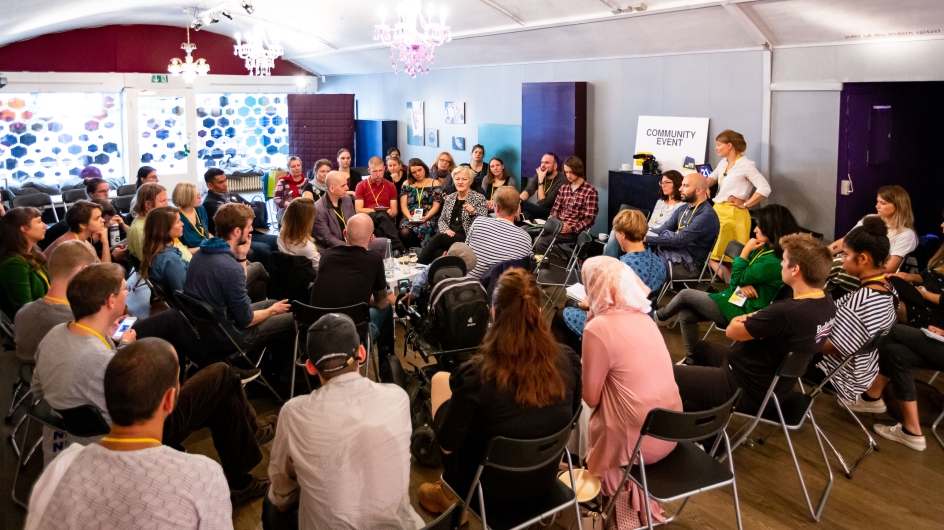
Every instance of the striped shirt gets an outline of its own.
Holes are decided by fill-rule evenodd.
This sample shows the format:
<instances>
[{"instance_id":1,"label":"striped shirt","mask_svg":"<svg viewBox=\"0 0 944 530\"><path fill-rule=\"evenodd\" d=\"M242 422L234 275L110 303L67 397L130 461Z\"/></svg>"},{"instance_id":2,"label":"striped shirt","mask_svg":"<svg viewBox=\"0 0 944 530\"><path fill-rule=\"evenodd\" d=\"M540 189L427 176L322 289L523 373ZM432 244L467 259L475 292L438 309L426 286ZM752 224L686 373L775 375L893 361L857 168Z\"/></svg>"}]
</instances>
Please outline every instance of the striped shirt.
<instances>
[{"instance_id":1,"label":"striped shirt","mask_svg":"<svg viewBox=\"0 0 944 530\"><path fill-rule=\"evenodd\" d=\"M845 295L836 302L836 318L829 339L842 355L825 355L817 367L827 374L836 368L847 356L855 353L861 347L876 333L892 326L896 320L896 313L893 296L888 293L865 287ZM878 373L878 349L858 356L832 379L831 383L837 390L841 397L851 401L868 388Z\"/></svg>"},{"instance_id":2,"label":"striped shirt","mask_svg":"<svg viewBox=\"0 0 944 530\"><path fill-rule=\"evenodd\" d=\"M532 244L530 236L521 228L503 219L488 217L477 217L472 223L467 233L467 238L466 242L473 251L477 262L476 266L468 275L473 278L479 278L492 266L501 262L530 256Z\"/></svg>"}]
</instances>

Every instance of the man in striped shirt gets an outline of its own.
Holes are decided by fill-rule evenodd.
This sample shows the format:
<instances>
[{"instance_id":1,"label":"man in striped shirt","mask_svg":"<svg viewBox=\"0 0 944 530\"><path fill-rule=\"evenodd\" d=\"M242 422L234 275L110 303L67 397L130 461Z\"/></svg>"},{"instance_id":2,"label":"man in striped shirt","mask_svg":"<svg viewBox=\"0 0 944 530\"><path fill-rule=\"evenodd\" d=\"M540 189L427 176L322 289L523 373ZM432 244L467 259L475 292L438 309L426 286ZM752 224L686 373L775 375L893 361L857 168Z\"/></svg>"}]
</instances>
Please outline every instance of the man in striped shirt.
<instances>
[{"instance_id":1,"label":"man in striped shirt","mask_svg":"<svg viewBox=\"0 0 944 530\"><path fill-rule=\"evenodd\" d=\"M520 212L521 199L515 189L509 186L502 186L495 192L496 217L477 217L470 226L466 242L475 254L476 266L468 273L470 277L479 278L491 267L500 262L528 257L531 252L531 238L523 229L514 225L515 218Z\"/></svg>"}]
</instances>

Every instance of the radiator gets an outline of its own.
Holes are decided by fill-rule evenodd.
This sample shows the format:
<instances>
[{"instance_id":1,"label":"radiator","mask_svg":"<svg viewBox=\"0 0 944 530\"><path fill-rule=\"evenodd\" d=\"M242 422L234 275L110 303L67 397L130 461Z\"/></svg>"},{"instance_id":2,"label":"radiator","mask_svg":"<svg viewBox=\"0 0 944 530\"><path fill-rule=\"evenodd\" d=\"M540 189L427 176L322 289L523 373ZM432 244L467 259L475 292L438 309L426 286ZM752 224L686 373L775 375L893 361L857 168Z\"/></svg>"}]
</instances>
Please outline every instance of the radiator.
<instances>
[{"instance_id":1,"label":"radiator","mask_svg":"<svg viewBox=\"0 0 944 530\"><path fill-rule=\"evenodd\" d=\"M258 176L252 176L250 177L237 177L239 178L229 177L228 182L230 191L242 192L245 191L262 191L262 182Z\"/></svg>"}]
</instances>

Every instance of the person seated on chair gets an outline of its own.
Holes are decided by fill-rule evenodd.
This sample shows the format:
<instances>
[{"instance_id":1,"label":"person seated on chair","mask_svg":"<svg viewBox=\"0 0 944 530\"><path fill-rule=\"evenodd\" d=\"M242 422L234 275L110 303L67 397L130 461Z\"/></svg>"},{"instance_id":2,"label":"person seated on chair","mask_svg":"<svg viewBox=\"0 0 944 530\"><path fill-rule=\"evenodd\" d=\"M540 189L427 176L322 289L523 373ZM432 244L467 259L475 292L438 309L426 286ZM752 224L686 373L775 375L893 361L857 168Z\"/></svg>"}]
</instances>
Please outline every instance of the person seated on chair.
<instances>
[{"instance_id":1,"label":"person seated on chair","mask_svg":"<svg viewBox=\"0 0 944 530\"><path fill-rule=\"evenodd\" d=\"M310 259L315 270L319 266L320 255L315 245L311 234L316 212L315 202L311 198L303 197L292 201L286 209L282 218L280 231L278 237L278 245L279 251L285 254L296 256L304 256Z\"/></svg>"},{"instance_id":2,"label":"person seated on chair","mask_svg":"<svg viewBox=\"0 0 944 530\"><path fill-rule=\"evenodd\" d=\"M61 243L52 254L48 263L50 287L46 295L23 306L14 318L14 337L17 357L21 363L35 364L36 351L39 344L48 332L55 326L73 320L73 314L66 297L66 291L69 281L80 271L89 265L98 262L98 258L85 242L74 240Z\"/></svg>"},{"instance_id":3,"label":"person seated on chair","mask_svg":"<svg viewBox=\"0 0 944 530\"><path fill-rule=\"evenodd\" d=\"M454 191L445 197L438 224L438 233L431 238L423 248L418 257L418 263L428 265L456 242L466 242L466 235L474 219L487 217L488 213L486 199L481 193L470 189L473 178L473 170L467 166L461 166L454 169L452 180Z\"/></svg>"},{"instance_id":4,"label":"person seated on chair","mask_svg":"<svg viewBox=\"0 0 944 530\"><path fill-rule=\"evenodd\" d=\"M535 175L529 179L525 188L520 194L522 215L529 219L546 219L554 206L560 189L565 179L558 174L559 158L554 152L548 152L543 155ZM528 201L533 197L535 201Z\"/></svg>"},{"instance_id":5,"label":"person seated on chair","mask_svg":"<svg viewBox=\"0 0 944 530\"><path fill-rule=\"evenodd\" d=\"M400 204L400 210L403 215L399 225L401 242L408 247L412 247L425 245L435 232L434 222L440 213L443 197L441 182L430 175L430 170L420 158L411 158L408 163L409 176L405 184L401 187Z\"/></svg>"},{"instance_id":6,"label":"person seated on chair","mask_svg":"<svg viewBox=\"0 0 944 530\"><path fill-rule=\"evenodd\" d=\"M381 366L388 356L394 353L393 295L389 293L389 287L386 279L382 255L368 250L370 243L374 240L372 219L364 214L357 214L348 219L344 235L347 241L345 246L331 248L322 252L318 274L312 289L310 305L322 308L337 308L366 303L370 306L371 324L371 336L376 338Z\"/></svg>"},{"instance_id":7,"label":"person seated on chair","mask_svg":"<svg viewBox=\"0 0 944 530\"><path fill-rule=\"evenodd\" d=\"M315 164L313 169L309 171L308 175L311 185L311 191L313 195L313 200L317 202L324 196L327 191L326 177L331 171L331 162L326 159L320 159Z\"/></svg>"},{"instance_id":8,"label":"person seated on chair","mask_svg":"<svg viewBox=\"0 0 944 530\"><path fill-rule=\"evenodd\" d=\"M782 237L779 244L784 250L781 273L783 282L792 288L793 297L773 303L755 313L735 317L726 328L727 337L736 342L730 346L708 341L699 342L694 349L693 359L696 365L677 364L674 368L674 375L686 412L707 410L725 403L740 389L744 391L735 407L748 415L757 412L784 357L789 353L810 358L822 349L833 325L837 310L830 296L822 291L830 268L831 257L827 248L809 234L792 234ZM797 379L780 378L774 390L781 401L793 391Z\"/></svg>"},{"instance_id":9,"label":"person seated on chair","mask_svg":"<svg viewBox=\"0 0 944 530\"><path fill-rule=\"evenodd\" d=\"M843 239L842 256L845 273L860 280L860 288L836 300L836 320L822 353L821 359L814 359L815 366L810 366L805 377L817 383L838 367L847 356L854 354L878 332L889 329L896 321L897 293L892 285L884 278L884 265L889 257L890 246L885 223L877 216L868 216L863 220L863 224L849 232ZM858 355L831 379L830 384L836 391L839 400L850 409L869 412L879 407L878 403L867 401L865 392L879 373L879 354L877 349Z\"/></svg>"},{"instance_id":10,"label":"person seated on chair","mask_svg":"<svg viewBox=\"0 0 944 530\"><path fill-rule=\"evenodd\" d=\"M110 246L108 242L108 230L103 220L101 207L90 201L80 200L75 202L66 214L66 220L69 226L69 231L51 243L44 252L47 262L54 249L61 243L71 240L78 240L84 242L97 254L102 262L111 262ZM100 244L101 254L97 252L93 242Z\"/></svg>"},{"instance_id":11,"label":"person seated on chair","mask_svg":"<svg viewBox=\"0 0 944 530\"><path fill-rule=\"evenodd\" d=\"M85 186L87 195L90 200L101 199L108 200L109 198L110 187L108 183L98 175L97 177L84 178L82 184Z\"/></svg>"},{"instance_id":12,"label":"person seated on chair","mask_svg":"<svg viewBox=\"0 0 944 530\"><path fill-rule=\"evenodd\" d=\"M442 194L445 196L454 193L456 189L453 183L453 171L458 167L449 151L444 151L439 154L434 162L430 164L430 177L440 182L442 186ZM470 181L470 186L473 179L475 175Z\"/></svg>"},{"instance_id":13,"label":"person seated on chair","mask_svg":"<svg viewBox=\"0 0 944 530\"><path fill-rule=\"evenodd\" d=\"M659 232L654 235L646 235L646 245L655 246L671 265L671 278L675 280L698 278L719 233L719 218L708 201L708 190L707 179L699 173L690 173L684 177L680 189L681 198L685 205L675 211Z\"/></svg>"},{"instance_id":14,"label":"person seated on chair","mask_svg":"<svg viewBox=\"0 0 944 530\"><path fill-rule=\"evenodd\" d=\"M184 224L182 216L177 208L167 206L156 208L148 213L145 222L143 257L140 266L140 273L141 277L152 282L158 282L166 295L170 295L176 291L183 289L189 264L182 256L181 251L174 243L182 237L184 230Z\"/></svg>"},{"instance_id":15,"label":"person seated on chair","mask_svg":"<svg viewBox=\"0 0 944 530\"><path fill-rule=\"evenodd\" d=\"M563 225L560 233L556 238L555 243L574 243L580 233L589 229L594 224L599 208L597 190L586 181L583 162L577 156L571 156L564 161L564 173L567 181L561 186L559 193L549 216L559 219ZM546 253L551 242L554 238L553 234L544 233L535 243L535 253L541 254Z\"/></svg>"},{"instance_id":16,"label":"person seated on chair","mask_svg":"<svg viewBox=\"0 0 944 530\"><path fill-rule=\"evenodd\" d=\"M176 528L181 529L232 528L232 505L225 476L220 464L205 456L185 453L164 445L166 422L180 406L178 399L182 390L178 382L179 367L176 354L169 344L159 339L142 339L116 353L106 365L103 379L104 401L112 423L110 433L98 442L85 446L74 444L64 451L41 475L32 491L26 527L38 530L72 528Z\"/></svg>"},{"instance_id":17,"label":"person seated on chair","mask_svg":"<svg viewBox=\"0 0 944 530\"><path fill-rule=\"evenodd\" d=\"M117 228L118 232L118 239L120 243L114 245L110 235L107 243L111 246L110 253L112 262L121 262L126 271L130 272L130 264L128 261L129 254L126 241L129 228L121 216L109 200L95 198L91 202L101 207L102 218L106 228L110 234L112 229ZM105 243L97 242L92 245L96 247L96 252L99 256L102 252L98 247Z\"/></svg>"},{"instance_id":18,"label":"person seated on chair","mask_svg":"<svg viewBox=\"0 0 944 530\"><path fill-rule=\"evenodd\" d=\"M932 326L944 329L944 308L941 304L941 295L944 291L944 245L942 245L929 260L927 267L921 274L898 272L886 275L898 292L901 302L899 306L899 321L915 328L928 328Z\"/></svg>"},{"instance_id":19,"label":"person seated on chair","mask_svg":"<svg viewBox=\"0 0 944 530\"><path fill-rule=\"evenodd\" d=\"M754 211L758 223L754 231L755 237L749 240L732 264L729 287L720 293L709 293L694 289L683 289L664 307L655 312L655 317L660 326L672 324L670 318L677 315L686 355L685 363L690 364L695 345L699 339L698 322L710 321L723 328L735 317L753 313L769 305L783 284L781 270L783 250L780 246L780 238L799 231L796 221L787 208L779 205L770 205Z\"/></svg>"},{"instance_id":20,"label":"person seated on chair","mask_svg":"<svg viewBox=\"0 0 944 530\"><path fill-rule=\"evenodd\" d=\"M307 371L319 378L322 386L310 394L296 397L282 405L268 470L272 485L263 503L263 529L286 528L285 523L302 530L320 529L421 528L424 523L411 505L409 492L411 461L409 448L412 431L409 399L405 391L395 385L372 382L358 373L358 364L364 362L366 354L353 321L346 315L332 313L320 317L307 331Z\"/></svg>"},{"instance_id":21,"label":"person seated on chair","mask_svg":"<svg viewBox=\"0 0 944 530\"><path fill-rule=\"evenodd\" d=\"M617 502L629 509L635 501L637 508L636 515L641 522L646 520L646 509L638 499L642 498L643 491L632 483L628 489L621 488L622 469L638 440L640 431L649 411L658 408L675 411L682 411L682 402L673 377L671 358L661 334L649 317L650 308L649 289L633 271L612 257L601 256L587 259L582 270L583 282L589 295L589 303L592 314L584 328L582 363L582 396L588 407L595 409L587 427L590 434L587 458L588 471L601 480L603 494L608 497L618 495ZM675 449L675 444L652 439L643 444L643 455L646 466L659 461ZM665 522L660 505L651 500L653 519L657 522ZM646 226L644 214L634 209L642 226Z\"/></svg>"},{"instance_id":22,"label":"person seated on chair","mask_svg":"<svg viewBox=\"0 0 944 530\"><path fill-rule=\"evenodd\" d=\"M456 256L460 257L465 262L467 271L475 268L477 264L476 256L470 247L466 243L456 242L442 255ZM413 280L409 296L411 301L420 301L425 293L427 294L429 268L428 267L421 270Z\"/></svg>"},{"instance_id":23,"label":"person seated on chair","mask_svg":"<svg viewBox=\"0 0 944 530\"><path fill-rule=\"evenodd\" d=\"M617 215L613 222L615 237L625 252L619 260L633 270L637 276L652 294L657 292L665 282L667 276L664 263L661 259L645 247L643 243L648 227L644 214L638 210L624 210ZM556 313L552 327L559 341L570 346L578 351L589 309L589 301L585 299L573 305L569 305Z\"/></svg>"},{"instance_id":24,"label":"person seated on chair","mask_svg":"<svg viewBox=\"0 0 944 530\"><path fill-rule=\"evenodd\" d=\"M438 372L432 378L431 400L436 439L443 453L444 480L457 495L464 497L468 492L489 441L497 435L517 439L535 439L557 434L570 423L581 404L581 367L579 358L573 350L556 342L542 314L541 304L542 294L531 274L521 268L505 271L497 283L493 297L493 321L476 356L461 365L454 373ZM541 497L550 489L550 484L531 483L529 489L485 482L482 485L487 502L509 507ZM438 480L420 485L418 496L419 504L427 510L436 513L445 512L457 499Z\"/></svg>"},{"instance_id":25,"label":"person seated on chair","mask_svg":"<svg viewBox=\"0 0 944 530\"><path fill-rule=\"evenodd\" d=\"M253 350L267 344L275 346L282 359L291 357L291 345L285 339L295 327L288 300L271 300L252 302L246 285L253 285L252 290L261 290L263 300L267 275L260 264L247 264L246 259L252 235L252 220L255 214L248 205L230 203L222 206L213 218L217 231L215 237L204 242L188 268L183 292L209 304L234 340L246 351ZM229 340L216 328L200 332L204 342L224 350L230 349Z\"/></svg>"},{"instance_id":26,"label":"person seated on chair","mask_svg":"<svg viewBox=\"0 0 944 530\"><path fill-rule=\"evenodd\" d=\"M304 175L302 169L302 161L298 156L293 156L288 159L289 174L282 176L277 183L273 195L276 206L279 211L284 210L290 203L293 199L305 197L314 199L314 196L311 183Z\"/></svg>"},{"instance_id":27,"label":"person seated on chair","mask_svg":"<svg viewBox=\"0 0 944 530\"><path fill-rule=\"evenodd\" d=\"M502 186L495 192L496 217L483 216L475 217L467 232L466 242L476 255L476 266L470 270L468 276L479 279L489 268L498 263L529 257L531 253L532 240L526 231L514 224L515 218L520 214L521 200L516 189L509 186Z\"/></svg>"},{"instance_id":28,"label":"person seated on chair","mask_svg":"<svg viewBox=\"0 0 944 530\"><path fill-rule=\"evenodd\" d=\"M399 198L403 184L407 179L407 173L404 169L401 161L398 155L388 155L386 158L386 170L384 174L384 179L393 183L397 193L397 197Z\"/></svg>"},{"instance_id":29,"label":"person seated on chair","mask_svg":"<svg viewBox=\"0 0 944 530\"><path fill-rule=\"evenodd\" d=\"M517 183L514 177L510 175L503 162L499 157L493 157L484 169L485 177L476 176L473 182L473 188L483 193L487 200L487 207L490 212L496 212L497 208L496 197L497 191L504 186L509 186L517 191ZM484 149L481 145L475 147Z\"/></svg>"},{"instance_id":30,"label":"person seated on chair","mask_svg":"<svg viewBox=\"0 0 944 530\"><path fill-rule=\"evenodd\" d=\"M126 284L119 265L98 262L83 269L69 283L66 294L76 320L54 327L38 346L31 388L35 399L45 399L54 410L62 410L91 403L99 409L107 422L111 424L103 386L106 368L118 349L136 341L134 328L122 334L117 347L112 339L120 317L125 313ZM226 363L214 363L197 372L182 385L176 408L164 422L163 444L178 448L190 434L203 427L209 428L230 487L234 505L265 494L269 479L259 480L248 473L263 459L258 446L270 440L274 435L276 416L270 416L262 427L257 424L255 414L245 395L240 376ZM49 443L44 448L47 466L71 441L86 445L98 439L76 439L54 432L46 427L44 437ZM151 339L145 349L156 342L166 349L170 345L159 339Z\"/></svg>"},{"instance_id":31,"label":"person seated on chair","mask_svg":"<svg viewBox=\"0 0 944 530\"><path fill-rule=\"evenodd\" d=\"M680 189L683 178L682 174L674 170L668 170L661 175L659 198L654 206L648 222L649 231L657 234L669 219L674 211L687 204L681 200ZM603 254L615 258L620 258L623 252L615 236L615 230L611 230Z\"/></svg>"},{"instance_id":32,"label":"person seated on chair","mask_svg":"<svg viewBox=\"0 0 944 530\"><path fill-rule=\"evenodd\" d=\"M238 203L250 206L249 202L239 195L228 191L228 182L226 174L220 168L211 168L206 171L204 178L208 191L203 201L203 205L207 213L207 229L209 233L216 234L216 229L214 221L214 217L217 211L223 204L232 203ZM268 267L271 252L278 250L277 236L270 234L254 231L253 240L250 246L255 261L259 262Z\"/></svg>"},{"instance_id":33,"label":"person seated on chair","mask_svg":"<svg viewBox=\"0 0 944 530\"><path fill-rule=\"evenodd\" d=\"M346 180L347 186L345 193L353 197L356 186L362 180L362 176L358 171L351 168L352 160L351 152L347 148L342 148L337 153L338 172L342 174Z\"/></svg>"},{"instance_id":34,"label":"person seated on chair","mask_svg":"<svg viewBox=\"0 0 944 530\"><path fill-rule=\"evenodd\" d=\"M137 214L129 229L127 239L128 251L139 261L143 260L144 228L147 213L156 208L169 206L165 187L155 183L144 183L138 190L136 196L138 200L135 207ZM178 246L184 259L189 262L193 255L181 242Z\"/></svg>"},{"instance_id":35,"label":"person seated on chair","mask_svg":"<svg viewBox=\"0 0 944 530\"><path fill-rule=\"evenodd\" d=\"M137 172L135 182L136 190L139 190L145 184L150 183L159 184L159 177L156 169L149 166L141 166ZM136 205L140 202L136 192L132 198L129 207L131 211L130 213L133 218L139 215ZM86 167L83 171L83 173L90 168ZM98 174L100 177L100 172Z\"/></svg>"},{"instance_id":36,"label":"person seated on chair","mask_svg":"<svg viewBox=\"0 0 944 530\"><path fill-rule=\"evenodd\" d=\"M393 250L398 251L402 254L406 250L399 238L399 234L396 225L396 220L398 213L398 200L397 189L393 182L384 179L385 166L382 159L378 157L371 157L368 163L369 169L369 177L357 184L354 197L355 213L368 215L374 223L374 236L383 239L390 239Z\"/></svg>"},{"instance_id":37,"label":"person seated on chair","mask_svg":"<svg viewBox=\"0 0 944 530\"><path fill-rule=\"evenodd\" d=\"M343 233L351 219L355 214L354 198L347 195L348 187L348 180L341 172L333 171L327 175L326 180L328 188L327 192L316 204L315 220L312 229L312 234L315 244L322 252L328 249L345 245Z\"/></svg>"},{"instance_id":38,"label":"person seated on chair","mask_svg":"<svg viewBox=\"0 0 944 530\"><path fill-rule=\"evenodd\" d=\"M202 195L195 184L188 182L181 182L176 185L172 194L172 201L178 209L180 218L183 223L182 235L178 239L192 254L199 250L200 243L213 236L208 228L209 222L206 210L202 203Z\"/></svg>"},{"instance_id":39,"label":"person seated on chair","mask_svg":"<svg viewBox=\"0 0 944 530\"><path fill-rule=\"evenodd\" d=\"M47 294L49 284L46 258L39 250L36 244L44 238L46 226L41 217L41 210L30 207L11 208L0 220L0 279L0 308L10 319L15 318L16 313L27 303L41 298Z\"/></svg>"}]
</instances>

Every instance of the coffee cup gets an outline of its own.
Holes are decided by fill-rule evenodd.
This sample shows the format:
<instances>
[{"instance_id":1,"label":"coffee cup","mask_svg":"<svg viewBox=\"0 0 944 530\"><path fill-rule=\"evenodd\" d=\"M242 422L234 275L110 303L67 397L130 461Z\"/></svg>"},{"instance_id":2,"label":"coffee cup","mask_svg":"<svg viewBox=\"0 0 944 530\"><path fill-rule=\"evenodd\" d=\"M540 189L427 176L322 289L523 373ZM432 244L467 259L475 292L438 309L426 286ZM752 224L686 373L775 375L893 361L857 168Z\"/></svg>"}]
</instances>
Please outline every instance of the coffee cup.
<instances>
[{"instance_id":1,"label":"coffee cup","mask_svg":"<svg viewBox=\"0 0 944 530\"><path fill-rule=\"evenodd\" d=\"M607 241L609 236L607 233L599 233L598 235L598 239L603 242Z\"/></svg>"},{"instance_id":2,"label":"coffee cup","mask_svg":"<svg viewBox=\"0 0 944 530\"><path fill-rule=\"evenodd\" d=\"M621 166L621 170L624 171L631 171L632 169L632 164L630 163L623 163Z\"/></svg>"}]
</instances>

